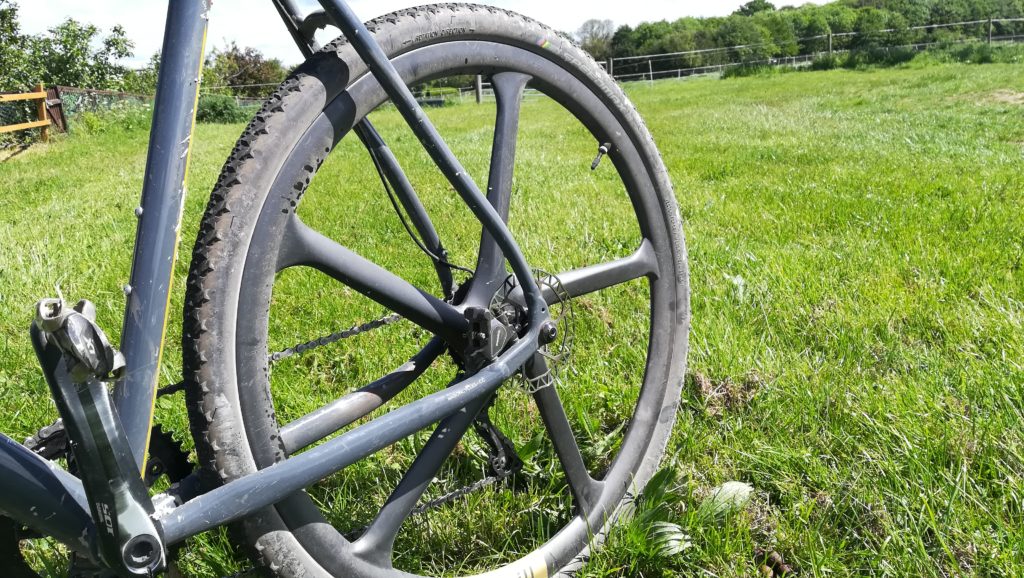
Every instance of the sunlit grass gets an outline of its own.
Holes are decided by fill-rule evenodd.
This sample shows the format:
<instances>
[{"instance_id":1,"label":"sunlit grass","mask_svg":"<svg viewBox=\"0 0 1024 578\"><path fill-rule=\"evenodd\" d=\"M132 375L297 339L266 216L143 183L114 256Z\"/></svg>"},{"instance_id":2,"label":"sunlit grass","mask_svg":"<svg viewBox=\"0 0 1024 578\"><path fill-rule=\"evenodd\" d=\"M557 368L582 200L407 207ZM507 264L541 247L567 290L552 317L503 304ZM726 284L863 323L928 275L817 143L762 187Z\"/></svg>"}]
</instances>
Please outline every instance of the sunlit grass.
<instances>
[{"instance_id":1,"label":"sunlit grass","mask_svg":"<svg viewBox=\"0 0 1024 578\"><path fill-rule=\"evenodd\" d=\"M592 576L755 575L761 562L756 551L776 551L805 575L1010 576L1024 572L1024 400L1022 163L1024 155L1024 108L1005 94L1024 92L1024 68L1010 65L952 65L912 70L810 73L721 81L704 79L629 88L666 158L685 220L692 264L694 321L688 385L669 455L680 475L671 490L681 498L662 516L682 526L693 546L669 557L641 547L647 527L627 525L586 570ZM0 164L0 388L4 432L20 440L56 417L26 337L33 302L56 291L97 302L101 325L117 339L147 135L133 130L72 137ZM639 236L611 172L588 172L596 148L580 130L563 130L565 114L543 101L526 104L512 225L534 265L555 272L629 254ZM636 398L635 384L624 378L642 362L645 318L630 315L646 298L646 285L636 283L577 304L578 355L563 395L577 430L587 441L616 443L615 421ZM398 537L399 566L414 570L473 569L530 549L552 530L569 503L517 503L523 496L503 487L428 514ZM307 222L431 291L438 288L428 261L406 239L364 155L350 142L325 164L300 212ZM292 420L403 363L427 337L405 323L275 366L272 379L279 418ZM277 281L270 344L282 347L377 317L383 309L316 274L290 270ZM397 481L421 438L402 443L311 490L341 529L366 524ZM374 117L412 175L456 262L469 265L480 231L390 111ZM185 260L209 191L241 127L205 125L199 128L184 230ZM430 112L474 177L484 180L494 107L467 105ZM219 577L249 566L219 532L199 538L182 553L188 575ZM696 506L712 487L733 478L752 484L758 492L748 511L718 523L699 517ZM499 400L494 419L522 448L539 430L526 395L511 390ZM484 476L482 443L469 435L428 498ZM160 399L158 416L190 444L182 399ZM455 376L452 364L443 362L401 399L436 390ZM164 383L180 378L180 326L170 324ZM187 261L178 265L172 309L180 312ZM530 483L562 484L561 473L538 471Z\"/></svg>"}]
</instances>

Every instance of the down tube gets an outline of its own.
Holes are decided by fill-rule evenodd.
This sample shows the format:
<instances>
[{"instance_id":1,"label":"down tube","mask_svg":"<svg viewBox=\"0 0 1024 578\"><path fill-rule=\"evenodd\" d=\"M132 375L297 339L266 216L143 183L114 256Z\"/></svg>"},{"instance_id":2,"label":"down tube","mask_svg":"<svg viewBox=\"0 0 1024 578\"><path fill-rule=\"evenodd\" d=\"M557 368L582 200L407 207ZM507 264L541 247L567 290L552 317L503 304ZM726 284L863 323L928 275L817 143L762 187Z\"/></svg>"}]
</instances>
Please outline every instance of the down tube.
<instances>
[{"instance_id":1,"label":"down tube","mask_svg":"<svg viewBox=\"0 0 1024 578\"><path fill-rule=\"evenodd\" d=\"M170 0L169 5L141 205L136 211L139 219L130 283L126 289L127 303L120 347L126 357L127 372L114 391L114 401L140 472L144 469L168 313L174 264L176 260L194 122L211 0Z\"/></svg>"}]
</instances>

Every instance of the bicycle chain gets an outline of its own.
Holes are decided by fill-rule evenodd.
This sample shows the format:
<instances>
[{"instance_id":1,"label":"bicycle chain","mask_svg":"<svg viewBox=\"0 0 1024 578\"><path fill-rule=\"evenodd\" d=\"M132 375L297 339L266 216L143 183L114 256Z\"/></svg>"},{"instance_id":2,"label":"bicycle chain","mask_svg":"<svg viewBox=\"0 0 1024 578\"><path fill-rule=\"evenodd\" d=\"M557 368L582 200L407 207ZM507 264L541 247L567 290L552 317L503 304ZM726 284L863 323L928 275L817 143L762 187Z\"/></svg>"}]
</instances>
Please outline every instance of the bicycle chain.
<instances>
[{"instance_id":1,"label":"bicycle chain","mask_svg":"<svg viewBox=\"0 0 1024 578\"><path fill-rule=\"evenodd\" d=\"M272 363L295 356L299 356L313 349L334 343L341 340L354 337L397 322L403 319L402 315L394 314L314 340L299 344L292 347L275 353L269 356L269 361ZM421 504L412 510L410 516L417 516L453 502L475 492L500 482L515 474L515 471L508 471L495 475L489 476L439 497ZM350 534L359 534L367 529L361 528Z\"/></svg>"},{"instance_id":2,"label":"bicycle chain","mask_svg":"<svg viewBox=\"0 0 1024 578\"><path fill-rule=\"evenodd\" d=\"M351 338L397 322L403 319L402 315L394 314L376 320L341 331L310 341L302 343L270 355L268 360L272 363L295 356L300 356L313 349L331 344L341 340Z\"/></svg>"},{"instance_id":3,"label":"bicycle chain","mask_svg":"<svg viewBox=\"0 0 1024 578\"><path fill-rule=\"evenodd\" d=\"M510 471L494 476L489 476L478 481L448 493L440 497L423 503L414 508L410 513L409 518L421 515L463 498L473 493L496 484L510 477L517 472ZM368 525L342 534L352 539L356 539L368 530L370 526Z\"/></svg>"},{"instance_id":4,"label":"bicycle chain","mask_svg":"<svg viewBox=\"0 0 1024 578\"><path fill-rule=\"evenodd\" d=\"M412 516L417 516L458 500L475 492L496 484L512 476L515 472L509 471L496 476L489 476L474 483L455 490L438 498L426 502L416 507L411 513Z\"/></svg>"}]
</instances>

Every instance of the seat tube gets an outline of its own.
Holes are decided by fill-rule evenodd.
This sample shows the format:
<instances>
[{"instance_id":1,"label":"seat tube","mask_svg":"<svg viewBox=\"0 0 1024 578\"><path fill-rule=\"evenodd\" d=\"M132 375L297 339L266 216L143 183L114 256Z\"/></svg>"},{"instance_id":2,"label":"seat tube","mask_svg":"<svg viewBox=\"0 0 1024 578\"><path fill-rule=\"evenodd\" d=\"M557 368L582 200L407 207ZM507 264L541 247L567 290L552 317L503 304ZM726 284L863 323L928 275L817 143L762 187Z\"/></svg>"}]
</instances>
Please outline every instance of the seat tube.
<instances>
[{"instance_id":1,"label":"seat tube","mask_svg":"<svg viewBox=\"0 0 1024 578\"><path fill-rule=\"evenodd\" d=\"M141 203L136 210L138 225L130 280L125 289L127 302L120 347L125 356L127 371L115 387L113 400L140 472L144 471L169 307L173 274L178 248L188 169L211 0L171 0L169 3Z\"/></svg>"}]
</instances>

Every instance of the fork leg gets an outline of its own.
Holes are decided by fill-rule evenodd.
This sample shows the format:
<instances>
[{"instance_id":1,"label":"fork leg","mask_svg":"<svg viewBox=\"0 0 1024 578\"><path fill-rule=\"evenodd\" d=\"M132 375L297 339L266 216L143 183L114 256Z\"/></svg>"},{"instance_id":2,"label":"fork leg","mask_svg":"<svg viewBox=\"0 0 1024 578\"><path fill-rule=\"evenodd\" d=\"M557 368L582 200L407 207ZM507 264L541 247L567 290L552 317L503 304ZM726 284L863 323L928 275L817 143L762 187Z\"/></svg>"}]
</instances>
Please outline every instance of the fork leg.
<instances>
[{"instance_id":1,"label":"fork leg","mask_svg":"<svg viewBox=\"0 0 1024 578\"><path fill-rule=\"evenodd\" d=\"M500 215L490 203L446 144L398 73L382 48L344 0L318 0L326 13L342 31L391 99L427 152L505 255L523 285L530 316L528 341L535 346L540 324L546 319L546 305L523 254Z\"/></svg>"}]
</instances>

